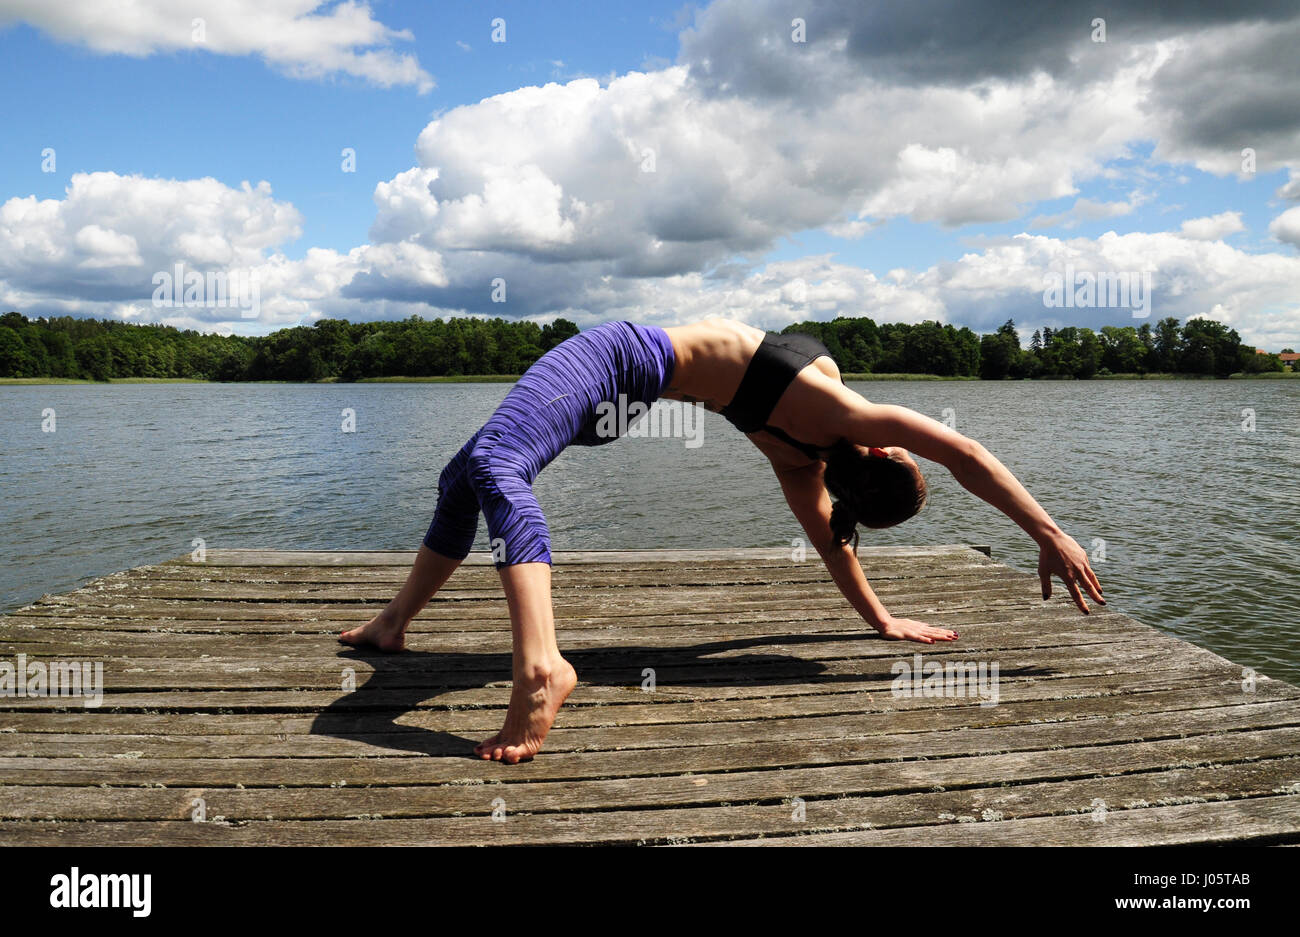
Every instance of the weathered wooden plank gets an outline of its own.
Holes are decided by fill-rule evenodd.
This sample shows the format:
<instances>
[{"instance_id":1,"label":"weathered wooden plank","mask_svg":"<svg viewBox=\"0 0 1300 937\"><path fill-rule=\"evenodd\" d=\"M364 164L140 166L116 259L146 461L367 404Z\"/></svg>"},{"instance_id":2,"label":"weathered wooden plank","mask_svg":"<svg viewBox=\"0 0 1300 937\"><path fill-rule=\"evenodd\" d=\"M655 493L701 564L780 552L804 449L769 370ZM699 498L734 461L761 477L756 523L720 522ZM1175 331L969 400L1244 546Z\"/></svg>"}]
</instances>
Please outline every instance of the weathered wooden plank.
<instances>
[{"instance_id":1,"label":"weathered wooden plank","mask_svg":"<svg viewBox=\"0 0 1300 937\"><path fill-rule=\"evenodd\" d=\"M1090 628L1065 627L1049 630L1028 630L1013 625L962 623L961 639L918 648L885 639L861 623L843 622L844 628L799 628L796 623L711 634L697 628L657 629L652 633L635 629L563 629L562 647L585 658L643 656L649 648L672 659L703 657L718 659L757 651L770 652L796 648L819 659L865 656L910 659L913 653L973 656L989 662L1005 656L1013 664L1022 652L1036 649L1061 650L1062 646L1099 649L1104 645L1161 646L1179 654L1185 643L1153 631L1134 631L1121 619L1113 618ZM430 645L438 650L394 656L350 648L337 642L338 631L260 635L141 633L126 635L89 635L56 641L16 643L0 638L0 647L26 654L29 661L75 658L119 662L113 672L181 674L243 670L264 664L268 672L330 668L341 661L359 671L429 671L442 669L441 655L450 660L510 652L510 634L497 631L470 633L412 632L407 647L415 653ZM1078 625L1077 617L1062 619L1066 626Z\"/></svg>"},{"instance_id":2,"label":"weathered wooden plank","mask_svg":"<svg viewBox=\"0 0 1300 937\"><path fill-rule=\"evenodd\" d=\"M27 617L122 617L136 619L205 618L312 621L319 618L349 617L363 622L381 611L387 600L349 603L284 601L277 602L150 598L102 603L72 603L64 596L19 610ZM1037 584L1020 578L1006 586L987 581L968 590L921 591L882 589L877 593L892 606L920 615L938 611L986 608L999 601L1013 606L1030 607ZM693 593L679 595L664 591L639 595L598 597L557 595L552 603L558 618L603 617L613 621L695 611L711 605ZM711 598L734 611L749 610L802 611L811 618L824 610L842 614L846 606L842 597L825 590L811 590L806 593L723 592ZM485 617L500 620L504 603L497 597L458 600L440 596L416 619ZM1070 603L1059 592L1048 604L1064 608Z\"/></svg>"},{"instance_id":3,"label":"weathered wooden plank","mask_svg":"<svg viewBox=\"0 0 1300 937\"><path fill-rule=\"evenodd\" d=\"M963 708L902 712L875 712L850 706L829 712L813 698L800 706L791 701L757 701L749 713L731 712L732 719L701 721L698 715L681 712L632 725L621 710L618 725L610 725L610 714L578 710L548 737L548 752L644 749L714 744L723 733L729 743L826 739L969 728L975 719ZM141 757L364 757L377 754L419 756L412 723L395 732L391 723L377 724L353 719L311 723L303 732L254 735L169 734L0 733L0 756L99 757L134 753ZM1240 706L1251 706L1265 723L1273 723L1284 710L1257 707L1291 700L1300 713L1300 687L1291 692L1280 688L1250 702L1206 689L1150 694L1141 710L1132 709L1132 697L1108 697L1087 710L1070 699L1000 704L990 716L980 715L980 731L1000 726L1115 719L1122 726L1153 713L1186 712L1190 731L1209 710L1221 706L1228 717ZM450 712L435 725L422 725L430 732L493 734L500 726L501 711ZM869 694L843 701L871 706Z\"/></svg>"},{"instance_id":4,"label":"weathered wooden plank","mask_svg":"<svg viewBox=\"0 0 1300 937\"><path fill-rule=\"evenodd\" d=\"M845 831L838 836L821 834L819 841L855 840L861 828L903 828L916 833L946 834L953 826L972 826L977 834L989 824L1029 818L1082 817L1094 823L1108 823L1120 814L1190 801L1240 800L1274 795L1300 774L1300 762L1288 759L1056 782L869 797L802 798L802 817L791 805L792 795L765 803L642 810L596 810L532 813L518 808L514 790L505 785L450 788L397 788L384 791L388 813L376 815L374 791L334 788L322 790L90 789L78 791L74 809L98 823L0 823L0 843L29 835L44 843L235 843L273 841L321 846L343 835L351 844L469 844L477 842L663 843L762 834L790 836L795 845L813 831ZM42 801L58 789L0 789L0 812L15 819L60 819L58 813L41 813ZM184 821L206 830L183 830L174 823L111 822L142 820ZM489 819L499 796L506 806L504 823ZM207 822L192 822L197 798L203 798ZM1282 822L1282 832L1295 832L1295 827ZM293 823L299 817L312 817L312 823Z\"/></svg>"},{"instance_id":5,"label":"weathered wooden plank","mask_svg":"<svg viewBox=\"0 0 1300 937\"><path fill-rule=\"evenodd\" d=\"M1097 822L1090 814L1017 820L986 824L958 824L937 828L910 828L786 837L774 837L733 844L740 845L943 846L1028 846L1069 844L1079 846L1139 846L1249 843L1280 837L1300 838L1300 797L1292 793L1243 800L1106 812L1104 822Z\"/></svg>"},{"instance_id":6,"label":"weathered wooden plank","mask_svg":"<svg viewBox=\"0 0 1300 937\"><path fill-rule=\"evenodd\" d=\"M331 713L439 710L467 706L501 706L508 694L509 682L465 680L463 686L446 686L447 680L432 693L428 687L381 689L366 686L342 697L336 692L301 690L225 691L105 692L96 713L160 712L233 714L238 712L301 713L329 709ZM742 700L887 690L889 683L856 673L856 665L846 669L833 662L818 673L818 682L809 685L792 680L776 683L741 678L684 684L660 683L649 696L637 685L579 683L566 705L566 711L585 705L615 706L628 703L723 700ZM1058 680L1095 681L1108 692L1129 692L1161 686L1162 679L1204 673L1241 688L1240 667L1203 664L1190 668L1173 666L1161 671L1162 655L1154 659L1135 663L1136 672L1121 672L1105 666L1078 668L1070 675L1029 675L1003 678L1000 690L1003 700L1024 684L1041 697L1050 698L1066 694ZM6 710L32 712L87 711L79 700L9 699ZM1078 695L1094 695L1082 689Z\"/></svg>"},{"instance_id":7,"label":"weathered wooden plank","mask_svg":"<svg viewBox=\"0 0 1300 937\"><path fill-rule=\"evenodd\" d=\"M79 607L133 608L137 613L168 602L207 603L316 603L385 604L396 591L390 584L308 584L289 586L275 584L153 581L121 582L111 587L90 587L45 599L28 610ZM556 608L591 607L642 610L656 608L725 604L736 599L739 589L730 584L693 586L682 596L658 587L632 590L612 583L582 589L555 591L552 601ZM956 593L983 594L992 589L1019 589L1030 595L1039 587L1034 577L1002 568L991 571L979 571L942 580L884 580L879 593L944 599ZM794 608L811 598L844 603L832 582L775 582L749 587L746 591L767 602L784 601ZM438 593L441 602L462 605L500 603L501 595L488 590L465 590L452 586Z\"/></svg>"},{"instance_id":8,"label":"weathered wooden plank","mask_svg":"<svg viewBox=\"0 0 1300 937\"><path fill-rule=\"evenodd\" d=\"M310 636L336 636L358 622L283 623L196 621L134 623L135 630L95 625L82 629L74 618L53 626L12 621L0 623L0 646L31 654L66 655L70 650L93 649L95 658L128 657L189 658L240 647L245 641L255 642L259 652L268 656L305 647ZM635 619L613 624L595 619L567 620L559 623L562 644L595 646L605 641L631 646L643 641L667 644L720 638L736 639L791 634L870 634L864 619L840 615L811 621L792 613L786 617L767 616L756 620L737 615L727 620L690 615L644 621ZM1151 634L1122 616L1102 614L1085 619L1072 609L1056 608L1036 612L995 610L932 613L928 621L960 628L961 648L1009 648L1051 644L1100 643L1122 635ZM477 644L507 631L509 622L474 619L453 630L417 619L413 634L437 634L439 641L471 641Z\"/></svg>"},{"instance_id":9,"label":"weathered wooden plank","mask_svg":"<svg viewBox=\"0 0 1300 937\"><path fill-rule=\"evenodd\" d=\"M216 668L186 678L184 689L173 689L177 681L143 675L106 673L101 709L260 706L300 709L328 705L338 709L414 706L449 689L483 686L509 675L510 656L437 654L437 668L422 673L415 651L397 658L372 658L386 663L350 693L324 692L323 687L341 687L347 668L355 669L364 658L323 662L318 671L277 674L269 662L265 672L215 674ZM892 665L902 658L878 652L866 641L846 644L835 658L801 648L777 646L782 654L675 655L669 650L630 655L614 651L569 651L567 655L578 670L582 681L639 691L646 668L655 670L657 695L675 687L712 687L720 684L763 685L795 683L818 687L834 682L857 682L865 688L888 689L896 676ZM1153 671L1176 670L1222 662L1218 657L1193 647L1172 650L1158 641L1123 643L1025 651L1001 670L999 680L1021 677L1079 676L1098 673L1127 672L1139 679ZM82 708L84 703L77 697L9 698L5 708L24 710ZM936 660L956 652L931 650ZM272 696L241 696L249 692L266 691Z\"/></svg>"},{"instance_id":10,"label":"weathered wooden plank","mask_svg":"<svg viewBox=\"0 0 1300 937\"><path fill-rule=\"evenodd\" d=\"M278 784L272 779L250 777L247 784L237 781L164 785L169 788L206 790L213 796L220 790L291 790L296 788L321 797L323 815L330 815L331 791L352 789L381 804L390 792L416 798L420 810L485 811L484 801L507 796L514 812L573 812L634 806L642 808L756 802L800 796L806 799L988 788L997 785L1118 776L1141 772L1254 762L1267 759L1294 758L1295 729L1277 729L1113 745L1108 747L1104 765L1097 765L1095 749L1087 747L935 759L803 767L777 771L745 771L573 780L485 779L477 770L483 763L467 759L463 775L447 779L416 776L385 787L367 786L354 777L330 775L327 782ZM74 797L89 787L111 788L106 783L59 788ZM146 781L129 783L157 788L161 782ZM443 807L429 807L431 793Z\"/></svg>"},{"instance_id":11,"label":"weathered wooden plank","mask_svg":"<svg viewBox=\"0 0 1300 937\"><path fill-rule=\"evenodd\" d=\"M384 785L448 781L468 776L483 779L589 779L715 772L721 764L732 770L786 768L833 764L840 766L911 758L942 759L960 755L1000 753L1011 762L1014 753L1154 740L1184 736L1221 739L1273 727L1279 730L1279 744L1291 744L1270 754L1293 754L1300 743L1300 705L1286 701L1202 710L1080 720L1049 725L1029 725L900 734L864 734L845 719L841 730L817 739L735 741L720 740L711 745L624 750L555 752L524 767L474 760L470 754L474 741L451 733L427 732L405 743L420 753L448 757L417 759L380 753L364 757L298 758L280 756L271 758L144 757L128 750L115 757L58 758L44 757L0 757L0 783L48 785L159 783L169 786L282 784L296 786L338 783ZM476 769L469 773L462 759Z\"/></svg>"},{"instance_id":12,"label":"weathered wooden plank","mask_svg":"<svg viewBox=\"0 0 1300 937\"><path fill-rule=\"evenodd\" d=\"M290 565L351 566L412 566L416 553L412 551L292 551L217 548L206 550L204 565L277 566ZM789 544L783 543L770 547L736 548L717 548L701 550L673 549L629 551L553 551L553 559L556 564L597 564L729 562L768 559L778 562L789 562ZM916 546L861 546L858 552L860 557L922 557L977 552L989 555L988 545L920 545ZM465 560L466 565L492 565L489 553L471 553ZM191 565L190 553L165 562L176 565Z\"/></svg>"},{"instance_id":13,"label":"weathered wooden plank","mask_svg":"<svg viewBox=\"0 0 1300 937\"><path fill-rule=\"evenodd\" d=\"M721 582L759 585L768 582L826 581L827 572L815 553L803 561L751 563L632 564L622 567L615 565L553 566L553 588L585 588L589 584L618 582L633 586L705 584ZM334 583L376 583L399 587L410 568L358 566L247 566L159 565L138 568L93 580L108 585L129 581L209 582ZM892 557L862 558L863 568L872 579L932 579L975 569L993 570L1003 566L979 554L960 554L922 558ZM500 578L491 566L473 566L457 571L456 587L478 590L500 589Z\"/></svg>"},{"instance_id":14,"label":"weathered wooden plank","mask_svg":"<svg viewBox=\"0 0 1300 937\"><path fill-rule=\"evenodd\" d=\"M965 726L973 719L965 701L938 697L894 697L883 691L861 692L857 684L846 684L812 695L796 685L764 691L738 687L715 698L691 699L671 695L656 703L642 702L649 696L603 687L581 687L565 708L558 733L569 727L701 722L713 724L763 718L794 718L843 712L888 715L901 730ZM1141 712L1238 704L1244 700L1240 680L1217 669L1149 674L1138 684L1128 674L1009 681L1000 688L1001 705L979 712L981 725L1010 724L1019 721L1054 721L1115 712ZM304 735L312 732L316 716L250 712L171 712L82 710L63 711L0 711L0 734L56 733L105 734L159 733ZM461 730L487 722L494 729L499 722L507 701L498 689L459 691L438 698L447 705L375 711L332 711L331 724L355 737L375 730L376 714L383 718L382 731ZM1256 686L1255 697L1266 700L1297 698L1300 688L1266 679Z\"/></svg>"}]
</instances>

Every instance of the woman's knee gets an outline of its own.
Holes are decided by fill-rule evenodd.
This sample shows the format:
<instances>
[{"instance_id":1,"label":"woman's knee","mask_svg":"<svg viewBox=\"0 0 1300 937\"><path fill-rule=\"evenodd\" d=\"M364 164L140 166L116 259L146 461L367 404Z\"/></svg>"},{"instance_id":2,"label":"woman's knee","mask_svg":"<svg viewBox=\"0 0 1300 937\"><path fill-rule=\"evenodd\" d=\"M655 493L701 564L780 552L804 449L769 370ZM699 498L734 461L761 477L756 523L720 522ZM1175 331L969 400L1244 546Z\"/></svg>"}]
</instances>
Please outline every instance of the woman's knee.
<instances>
[{"instance_id":1,"label":"woman's knee","mask_svg":"<svg viewBox=\"0 0 1300 937\"><path fill-rule=\"evenodd\" d=\"M491 497L500 491L496 479L496 469L494 465L494 445L490 443L480 443L468 454L465 467L466 480L470 486L481 499L485 496Z\"/></svg>"},{"instance_id":2,"label":"woman's knee","mask_svg":"<svg viewBox=\"0 0 1300 937\"><path fill-rule=\"evenodd\" d=\"M441 472L438 479L438 489L440 493L451 491L462 479L466 470L463 460L453 459L447 463Z\"/></svg>"},{"instance_id":3,"label":"woman's knee","mask_svg":"<svg viewBox=\"0 0 1300 937\"><path fill-rule=\"evenodd\" d=\"M468 458L467 478L479 499L488 527L490 546L498 566L530 562L550 562L549 533L545 519L532 491L531 478L491 442L474 448Z\"/></svg>"}]
</instances>

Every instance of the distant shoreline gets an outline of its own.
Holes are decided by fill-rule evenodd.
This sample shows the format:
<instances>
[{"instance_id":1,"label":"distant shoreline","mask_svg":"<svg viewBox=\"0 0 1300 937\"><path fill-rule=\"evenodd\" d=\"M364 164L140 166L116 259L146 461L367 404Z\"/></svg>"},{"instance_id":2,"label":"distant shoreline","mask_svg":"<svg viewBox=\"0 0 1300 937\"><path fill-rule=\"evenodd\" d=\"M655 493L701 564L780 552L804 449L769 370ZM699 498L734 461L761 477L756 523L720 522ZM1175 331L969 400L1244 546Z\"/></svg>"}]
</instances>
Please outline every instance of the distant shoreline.
<instances>
[{"instance_id":1,"label":"distant shoreline","mask_svg":"<svg viewBox=\"0 0 1300 937\"><path fill-rule=\"evenodd\" d=\"M0 378L0 386L13 385L76 385L139 384L220 384L243 385L294 384L322 384L347 383L331 379L320 381L291 381L275 380L253 381L230 381L224 382L190 378L113 378L106 381L66 378ZM519 375L473 375L465 376L387 377L363 378L353 382L358 384L371 383L512 383L518 380Z\"/></svg>"},{"instance_id":2,"label":"distant shoreline","mask_svg":"<svg viewBox=\"0 0 1300 937\"><path fill-rule=\"evenodd\" d=\"M223 382L186 378L116 378L105 381L65 378L0 378L0 386L142 384L322 384L345 383L334 380L316 381L251 381ZM1096 375L1088 379L1078 379L1066 376L986 381L990 383L1032 383L1050 381L1178 380L1183 381L1207 381L1224 380L1210 375L1168 373L1152 374L1124 374ZM514 383L520 375L457 375L452 376L396 377L363 378L352 383ZM884 381L950 381L983 382L982 378L970 376L944 376L925 374L866 374L844 373L843 380L859 382ZM1238 373L1228 376L1228 380L1281 380L1300 378L1300 371L1248 374Z\"/></svg>"}]
</instances>

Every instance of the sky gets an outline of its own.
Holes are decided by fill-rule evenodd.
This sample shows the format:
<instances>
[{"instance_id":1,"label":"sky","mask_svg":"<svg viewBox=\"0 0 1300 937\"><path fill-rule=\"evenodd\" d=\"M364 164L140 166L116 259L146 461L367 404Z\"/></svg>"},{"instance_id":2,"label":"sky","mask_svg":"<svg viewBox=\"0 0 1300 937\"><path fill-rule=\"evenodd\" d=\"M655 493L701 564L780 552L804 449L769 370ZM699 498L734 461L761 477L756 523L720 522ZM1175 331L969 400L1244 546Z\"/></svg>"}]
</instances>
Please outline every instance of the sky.
<instances>
[{"instance_id":1,"label":"sky","mask_svg":"<svg viewBox=\"0 0 1300 937\"><path fill-rule=\"evenodd\" d=\"M252 335L332 317L361 321L469 315L593 325L618 318L666 327L720 314L767 328L851 315L892 323L933 320L990 332L1012 318L1025 339L1039 327L1125 325L1208 315L1271 352L1300 344L1300 2L1163 2L715 0L711 3L323 2L304 0L0 0L0 307L33 316L75 315ZM1149 302L1101 290L1066 309L1046 302L1049 284L1103 278L1150 286ZM254 303L222 302L214 284L223 278Z\"/></svg>"}]
</instances>

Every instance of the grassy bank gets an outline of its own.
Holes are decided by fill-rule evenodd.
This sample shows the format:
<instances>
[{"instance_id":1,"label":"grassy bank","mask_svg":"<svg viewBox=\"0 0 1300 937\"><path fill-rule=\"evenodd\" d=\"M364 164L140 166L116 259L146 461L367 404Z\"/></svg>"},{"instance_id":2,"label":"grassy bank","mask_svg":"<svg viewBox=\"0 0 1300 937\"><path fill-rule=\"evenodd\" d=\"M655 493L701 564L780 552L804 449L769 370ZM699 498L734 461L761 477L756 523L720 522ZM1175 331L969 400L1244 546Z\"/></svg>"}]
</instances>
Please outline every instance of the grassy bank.
<instances>
[{"instance_id":1,"label":"grassy bank","mask_svg":"<svg viewBox=\"0 0 1300 937\"><path fill-rule=\"evenodd\" d=\"M1101 375L1094 376L1092 380L1219 380L1215 376L1209 375L1174 373L1153 373L1151 374L1123 374ZM1300 377L1300 371L1294 372L1288 372L1284 371L1247 374L1242 372L1232 373L1228 379L1289 379L1295 377Z\"/></svg>"},{"instance_id":2,"label":"grassy bank","mask_svg":"<svg viewBox=\"0 0 1300 937\"><path fill-rule=\"evenodd\" d=\"M90 379L56 378L52 377L36 378L24 378L0 377L0 386L9 385L94 385L117 384L188 384L211 383L205 380L189 378L117 378L106 381L98 381Z\"/></svg>"},{"instance_id":3,"label":"grassy bank","mask_svg":"<svg viewBox=\"0 0 1300 937\"><path fill-rule=\"evenodd\" d=\"M971 381L980 380L976 377L956 376L945 376L926 374L892 373L841 373L844 381Z\"/></svg>"},{"instance_id":4,"label":"grassy bank","mask_svg":"<svg viewBox=\"0 0 1300 937\"><path fill-rule=\"evenodd\" d=\"M519 375L457 375L413 377L379 377L358 379L357 383L511 383L518 380Z\"/></svg>"}]
</instances>

